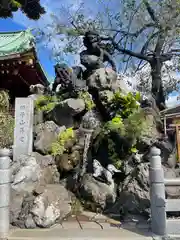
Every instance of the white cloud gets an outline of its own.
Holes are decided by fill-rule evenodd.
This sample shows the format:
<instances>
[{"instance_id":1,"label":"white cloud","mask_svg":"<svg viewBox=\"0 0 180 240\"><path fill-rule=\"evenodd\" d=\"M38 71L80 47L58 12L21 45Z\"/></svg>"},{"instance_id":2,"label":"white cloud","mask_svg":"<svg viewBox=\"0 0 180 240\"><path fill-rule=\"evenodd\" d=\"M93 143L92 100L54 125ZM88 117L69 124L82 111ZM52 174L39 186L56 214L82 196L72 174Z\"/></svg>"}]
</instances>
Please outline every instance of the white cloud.
<instances>
[{"instance_id":1,"label":"white cloud","mask_svg":"<svg viewBox=\"0 0 180 240\"><path fill-rule=\"evenodd\" d=\"M167 107L170 107L168 108L173 107L177 105L180 105L180 100L179 100L176 98L180 95L172 95L170 96L169 96L168 100L166 102Z\"/></svg>"}]
</instances>

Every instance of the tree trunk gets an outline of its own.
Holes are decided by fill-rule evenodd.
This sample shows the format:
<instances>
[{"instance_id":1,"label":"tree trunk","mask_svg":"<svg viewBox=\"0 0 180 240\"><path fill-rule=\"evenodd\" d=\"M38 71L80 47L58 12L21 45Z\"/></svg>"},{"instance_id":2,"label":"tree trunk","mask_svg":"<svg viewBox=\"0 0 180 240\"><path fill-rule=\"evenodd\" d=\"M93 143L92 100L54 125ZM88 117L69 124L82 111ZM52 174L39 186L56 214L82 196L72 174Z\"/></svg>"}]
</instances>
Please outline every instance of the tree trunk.
<instances>
[{"instance_id":1,"label":"tree trunk","mask_svg":"<svg viewBox=\"0 0 180 240\"><path fill-rule=\"evenodd\" d=\"M164 109L165 104L165 100L163 88L161 74L162 64L160 60L156 58L149 64L151 64L151 68L152 86L152 94L156 101L156 103L158 107L160 110Z\"/></svg>"}]
</instances>

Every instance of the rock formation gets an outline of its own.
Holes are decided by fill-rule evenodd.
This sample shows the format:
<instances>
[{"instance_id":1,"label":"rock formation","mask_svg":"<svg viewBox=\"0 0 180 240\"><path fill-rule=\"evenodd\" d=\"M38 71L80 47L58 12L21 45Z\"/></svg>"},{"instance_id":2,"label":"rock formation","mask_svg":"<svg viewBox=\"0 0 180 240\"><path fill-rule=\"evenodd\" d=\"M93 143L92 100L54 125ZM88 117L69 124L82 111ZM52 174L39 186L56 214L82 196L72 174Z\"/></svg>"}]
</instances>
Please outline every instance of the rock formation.
<instances>
[{"instance_id":1,"label":"rock formation","mask_svg":"<svg viewBox=\"0 0 180 240\"><path fill-rule=\"evenodd\" d=\"M41 114L41 121L36 123L34 129L34 152L28 156L20 156L16 162L12 162L12 174L13 178L12 187L13 191L11 205L11 223L16 226L28 228L43 227L49 227L61 220L71 212L72 198L79 198L84 204L85 208L89 202L93 209L97 208L107 213L114 211L124 216L130 214L143 214L148 217L150 204L149 199L149 150L154 144L161 149L164 169L167 176L178 176L179 172L175 167L176 163L173 160L174 146L164 135L159 111L152 97L142 101L140 93L132 93L122 88L123 84L118 84L116 68L109 51L101 46L101 38L97 33L89 32L85 36L84 42L87 49L80 54L81 62L86 68L84 72L80 67L69 68L61 64L55 65L56 76L52 92L46 92L35 99L35 114ZM166 191L168 196L180 195L179 190L168 187ZM105 68L103 63L107 60L111 63L113 69ZM60 85L58 93L55 89ZM94 158L99 165L93 163ZM33 85L32 89L37 89Z\"/></svg>"}]
</instances>

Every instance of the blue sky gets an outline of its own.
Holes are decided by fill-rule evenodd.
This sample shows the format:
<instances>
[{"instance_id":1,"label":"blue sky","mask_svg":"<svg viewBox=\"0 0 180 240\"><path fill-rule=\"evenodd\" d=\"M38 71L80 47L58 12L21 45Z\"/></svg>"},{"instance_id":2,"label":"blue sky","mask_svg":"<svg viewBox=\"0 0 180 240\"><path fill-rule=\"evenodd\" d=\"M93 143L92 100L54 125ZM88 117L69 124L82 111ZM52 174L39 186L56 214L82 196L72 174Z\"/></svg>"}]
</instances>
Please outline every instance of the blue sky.
<instances>
[{"instance_id":1,"label":"blue sky","mask_svg":"<svg viewBox=\"0 0 180 240\"><path fill-rule=\"evenodd\" d=\"M66 13L62 11L60 11L60 8L64 6L65 7L70 6L71 12L76 11L76 10L79 6L80 5L82 0L49 0L41 0L41 4L45 7L46 11L46 14L37 21L30 20L23 14L19 11L13 14L13 18L4 19L0 19L0 32L4 32L15 31L24 30L28 28L35 28L37 27L41 29L51 22L52 21L51 16L50 18L51 13L57 13L61 12L61 17L60 15L61 20L66 19ZM37 46L36 50L37 50L38 57L44 69L47 73L48 76L51 81L54 79L54 64L51 51L47 47L43 47L39 45L35 45ZM73 65L73 59L70 55L66 59L67 64ZM87 0L86 5L90 10L92 6L92 4L91 0ZM95 2L99 5L100 0L94 0L93 3L95 3ZM98 8L95 9L98 11ZM57 50L61 51L60 49Z\"/></svg>"},{"instance_id":2,"label":"blue sky","mask_svg":"<svg viewBox=\"0 0 180 240\"><path fill-rule=\"evenodd\" d=\"M46 10L46 14L37 21L30 20L23 14L19 11L13 14L13 18L4 19L0 19L0 32L4 32L15 31L24 30L28 28L35 28L37 27L41 29L51 22L52 21L51 16L50 18L51 13L58 13L58 14L61 19L62 22L67 17L65 12L59 10L63 7L63 6L67 8L69 6L72 12L77 10L82 1L83 0L41 0L41 4L45 7ZM42 47L39 45L37 45L37 49L38 57L44 69L47 73L47 74L50 80L54 79L54 64L51 51L46 47ZM89 10L92 9L92 1L90 0L86 0L86 5ZM67 64L73 65L73 59L70 55L66 59ZM100 0L93 0L93 3L95 3L99 5ZM98 8L96 8L96 11L98 11ZM89 12L90 15L93 12ZM61 51L59 48L57 50Z\"/></svg>"},{"instance_id":3,"label":"blue sky","mask_svg":"<svg viewBox=\"0 0 180 240\"><path fill-rule=\"evenodd\" d=\"M47 24L52 23L51 13L56 13L59 18L62 22L67 20L67 15L66 11L59 10L63 7L69 8L72 15L77 9L78 9L83 0L41 0L41 4L46 8L46 14L41 17L38 21L29 20L26 16L19 11L14 13L12 18L4 19L0 19L0 32L4 32L24 30L28 28L39 28L41 29L47 25ZM37 45L36 49L38 54L39 59L50 80L54 79L54 62L53 62L51 49ZM86 10L89 16L91 16L99 11L101 11L103 2L100 0L86 0ZM73 65L79 63L78 56L66 56L66 64ZM59 48L59 44L56 39L54 44L53 41L52 46L53 44L57 45L57 48L61 53L61 49ZM116 1L113 0L113 6Z\"/></svg>"},{"instance_id":4,"label":"blue sky","mask_svg":"<svg viewBox=\"0 0 180 240\"><path fill-rule=\"evenodd\" d=\"M38 56L39 59L43 67L47 73L50 79L52 79L54 76L54 72L53 63L51 59L50 58L50 54L48 50L40 48L37 48ZM13 19L7 18L9 19L0 19L0 32L15 31L25 30L27 27L18 23Z\"/></svg>"}]
</instances>

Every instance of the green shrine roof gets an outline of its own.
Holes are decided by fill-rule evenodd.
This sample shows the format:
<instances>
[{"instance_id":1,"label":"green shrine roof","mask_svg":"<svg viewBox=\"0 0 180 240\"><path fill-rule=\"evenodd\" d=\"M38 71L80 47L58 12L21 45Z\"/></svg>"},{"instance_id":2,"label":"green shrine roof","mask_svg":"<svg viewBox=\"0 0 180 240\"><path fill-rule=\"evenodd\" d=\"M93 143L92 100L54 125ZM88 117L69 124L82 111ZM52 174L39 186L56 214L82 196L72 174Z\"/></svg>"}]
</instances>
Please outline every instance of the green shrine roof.
<instances>
[{"instance_id":1,"label":"green shrine roof","mask_svg":"<svg viewBox=\"0 0 180 240\"><path fill-rule=\"evenodd\" d=\"M34 47L35 47L34 41L34 37L31 32L29 28L28 30L16 32L1 32L0 35L0 59L6 58L7 57L11 55L21 54L30 50Z\"/></svg>"}]
</instances>

